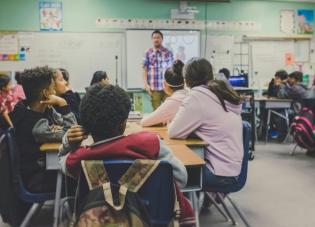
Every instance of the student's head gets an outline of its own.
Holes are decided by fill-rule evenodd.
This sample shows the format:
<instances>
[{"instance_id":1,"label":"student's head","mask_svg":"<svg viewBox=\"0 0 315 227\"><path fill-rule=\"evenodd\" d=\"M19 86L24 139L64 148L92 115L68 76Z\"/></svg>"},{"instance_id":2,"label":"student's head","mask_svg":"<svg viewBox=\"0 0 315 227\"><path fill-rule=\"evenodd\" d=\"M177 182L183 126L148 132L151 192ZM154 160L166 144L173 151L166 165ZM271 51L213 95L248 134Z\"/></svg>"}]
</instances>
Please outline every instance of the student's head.
<instances>
[{"instance_id":1,"label":"student's head","mask_svg":"<svg viewBox=\"0 0 315 227\"><path fill-rule=\"evenodd\" d=\"M56 70L55 70L53 78L54 80L56 95L60 96L64 94L65 94L68 89L67 82L64 78L62 72L58 69Z\"/></svg>"},{"instance_id":2,"label":"student's head","mask_svg":"<svg viewBox=\"0 0 315 227\"><path fill-rule=\"evenodd\" d=\"M17 72L19 71L15 72L15 79L17 83L17 84L22 85L22 72Z\"/></svg>"},{"instance_id":3,"label":"student's head","mask_svg":"<svg viewBox=\"0 0 315 227\"><path fill-rule=\"evenodd\" d=\"M60 73L61 72L64 79L67 83L67 86L69 86L69 73L66 69L62 68L59 68Z\"/></svg>"},{"instance_id":4,"label":"student's head","mask_svg":"<svg viewBox=\"0 0 315 227\"><path fill-rule=\"evenodd\" d=\"M177 60L175 61L174 61L172 66L166 70L165 75L164 86L164 90L167 95L172 95L172 93L176 91L184 88L184 79L182 73L182 71L184 64L181 60Z\"/></svg>"},{"instance_id":5,"label":"student's head","mask_svg":"<svg viewBox=\"0 0 315 227\"><path fill-rule=\"evenodd\" d=\"M296 72L293 72L288 75L288 79L287 81L290 86L296 85L297 84L301 82L302 82L303 78L303 73L298 71L294 71Z\"/></svg>"},{"instance_id":6,"label":"student's head","mask_svg":"<svg viewBox=\"0 0 315 227\"><path fill-rule=\"evenodd\" d=\"M276 84L278 82L280 83L286 80L287 80L288 76L288 73L284 70L280 70L276 72L274 76L276 81L275 80Z\"/></svg>"},{"instance_id":7,"label":"student's head","mask_svg":"<svg viewBox=\"0 0 315 227\"><path fill-rule=\"evenodd\" d=\"M220 73L224 74L225 77L228 81L230 77L230 72L227 68L223 68L219 70L219 74Z\"/></svg>"},{"instance_id":8,"label":"student's head","mask_svg":"<svg viewBox=\"0 0 315 227\"><path fill-rule=\"evenodd\" d=\"M90 83L90 85L93 85L97 83L101 83L101 84L105 85L109 84L109 79L106 72L104 71L96 71L93 75L93 77Z\"/></svg>"},{"instance_id":9,"label":"student's head","mask_svg":"<svg viewBox=\"0 0 315 227\"><path fill-rule=\"evenodd\" d=\"M8 92L9 91L12 89L11 80L9 76L4 74L0 74L0 91Z\"/></svg>"},{"instance_id":10,"label":"student's head","mask_svg":"<svg viewBox=\"0 0 315 227\"><path fill-rule=\"evenodd\" d=\"M47 100L50 95L54 95L55 93L55 89L54 91L55 86L53 78L54 76L55 71L49 67L45 66L46 67L39 67L31 69L24 70L22 74L22 84L26 99L28 103L32 103L39 102L43 100Z\"/></svg>"},{"instance_id":11,"label":"student's head","mask_svg":"<svg viewBox=\"0 0 315 227\"><path fill-rule=\"evenodd\" d=\"M204 58L193 58L186 63L184 67L183 72L186 83L187 86L191 88L202 85L207 85L210 80L213 80L214 76L213 75L212 67L209 61Z\"/></svg>"},{"instance_id":12,"label":"student's head","mask_svg":"<svg viewBox=\"0 0 315 227\"><path fill-rule=\"evenodd\" d=\"M80 117L81 123L85 130L90 133L95 141L97 141L117 136L122 135L125 129L126 125L127 118L131 108L131 104L130 99L128 95L122 88L113 85L109 85L95 84L89 88L86 94L83 98L80 105Z\"/></svg>"},{"instance_id":13,"label":"student's head","mask_svg":"<svg viewBox=\"0 0 315 227\"><path fill-rule=\"evenodd\" d=\"M161 31L159 30L154 30L151 35L151 37L153 44L155 48L160 48L162 44L163 40L163 35Z\"/></svg>"}]
</instances>

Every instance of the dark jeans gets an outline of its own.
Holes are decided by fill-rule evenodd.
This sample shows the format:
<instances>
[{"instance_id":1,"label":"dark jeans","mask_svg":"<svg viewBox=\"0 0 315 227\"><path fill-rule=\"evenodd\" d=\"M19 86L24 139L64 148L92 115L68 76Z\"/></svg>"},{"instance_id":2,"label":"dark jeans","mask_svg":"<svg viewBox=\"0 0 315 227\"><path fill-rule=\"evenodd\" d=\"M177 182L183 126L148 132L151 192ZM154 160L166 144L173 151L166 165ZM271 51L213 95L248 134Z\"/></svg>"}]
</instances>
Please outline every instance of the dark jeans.
<instances>
[{"instance_id":1,"label":"dark jeans","mask_svg":"<svg viewBox=\"0 0 315 227\"><path fill-rule=\"evenodd\" d=\"M202 176L203 184L203 190L207 191L208 190L219 188L222 188L231 186L235 184L237 184L237 178L239 177L231 177L217 176L212 173L206 166L203 166L203 170L202 168L203 174L203 178Z\"/></svg>"}]
</instances>

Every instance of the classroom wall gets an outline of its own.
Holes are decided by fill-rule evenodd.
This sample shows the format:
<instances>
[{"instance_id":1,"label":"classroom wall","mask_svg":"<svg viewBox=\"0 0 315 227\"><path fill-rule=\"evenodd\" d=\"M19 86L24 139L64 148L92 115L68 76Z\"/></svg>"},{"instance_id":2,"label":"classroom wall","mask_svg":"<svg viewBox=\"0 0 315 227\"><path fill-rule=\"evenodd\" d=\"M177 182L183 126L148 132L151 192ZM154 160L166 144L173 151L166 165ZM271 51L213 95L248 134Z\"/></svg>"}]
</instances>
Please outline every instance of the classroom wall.
<instances>
[{"instance_id":1,"label":"classroom wall","mask_svg":"<svg viewBox=\"0 0 315 227\"><path fill-rule=\"evenodd\" d=\"M170 19L170 9L178 8L180 1L160 0L60 0L55 2L63 2L63 27L65 32L98 32L107 31L106 29L97 27L95 22L97 18L135 18L158 19ZM231 3L207 3L207 20L220 20L229 21L233 20L248 21L254 21L262 25L259 34L268 35L280 35L279 14L281 9L315 9L315 3L289 2L285 0L272 1L268 0L255 1L247 0L232 0ZM0 31L39 31L39 4L40 0L0 0ZM206 15L205 8L205 3L199 2L190 2L190 5L195 6L200 12L195 19L204 20ZM140 92L136 95L142 96L143 104L143 111L148 112L152 111L148 95ZM219 32L209 31L209 33L215 34ZM48 2L54 0L44 0Z\"/></svg>"},{"instance_id":2,"label":"classroom wall","mask_svg":"<svg viewBox=\"0 0 315 227\"><path fill-rule=\"evenodd\" d=\"M59 0L63 2L64 10L64 31L74 31L78 32L93 31L101 31L105 28L98 28L95 24L96 18L100 17L103 18L109 17L122 18L150 18L154 19L161 18L170 18L170 9L178 7L179 1L161 0ZM297 9L301 8L308 9L315 9L315 3L300 3L272 1L266 1L232 0L232 3L208 3L207 14L209 20L245 20L256 21L262 25L261 34L279 34L279 11L282 9ZM39 31L39 17L38 13L39 9L39 0L0 0L0 30ZM205 3L199 2L191 2L191 5L196 6L200 12L197 16L197 19L205 19Z\"/></svg>"}]
</instances>

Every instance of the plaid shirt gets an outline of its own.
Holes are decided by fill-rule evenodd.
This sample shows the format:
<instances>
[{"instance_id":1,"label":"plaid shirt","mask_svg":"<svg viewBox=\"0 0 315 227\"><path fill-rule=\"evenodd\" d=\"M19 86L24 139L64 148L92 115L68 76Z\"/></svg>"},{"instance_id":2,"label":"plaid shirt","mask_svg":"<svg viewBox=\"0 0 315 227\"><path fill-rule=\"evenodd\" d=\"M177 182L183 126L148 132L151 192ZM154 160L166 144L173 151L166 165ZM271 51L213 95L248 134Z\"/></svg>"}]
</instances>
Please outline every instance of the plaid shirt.
<instances>
[{"instance_id":1,"label":"plaid shirt","mask_svg":"<svg viewBox=\"0 0 315 227\"><path fill-rule=\"evenodd\" d=\"M173 56L172 52L167 49L163 47L161 47L158 51L153 48L148 49L145 53L145 55L143 65L145 69L146 67L148 74L148 86L149 84L151 90L156 90L160 91L163 90L164 72L165 74L166 69L172 65L173 60Z\"/></svg>"}]
</instances>

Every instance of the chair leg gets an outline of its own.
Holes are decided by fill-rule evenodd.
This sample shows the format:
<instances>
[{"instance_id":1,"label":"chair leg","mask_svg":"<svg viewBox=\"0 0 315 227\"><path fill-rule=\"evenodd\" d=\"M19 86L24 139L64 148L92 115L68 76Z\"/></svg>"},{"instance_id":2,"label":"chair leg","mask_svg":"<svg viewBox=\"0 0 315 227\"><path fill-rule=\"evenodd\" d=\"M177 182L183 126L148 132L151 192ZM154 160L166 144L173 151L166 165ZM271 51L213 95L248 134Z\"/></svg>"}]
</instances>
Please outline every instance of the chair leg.
<instances>
[{"instance_id":1,"label":"chair leg","mask_svg":"<svg viewBox=\"0 0 315 227\"><path fill-rule=\"evenodd\" d=\"M244 223L246 227L250 227L250 225L246 219L244 215L240 209L238 207L228 195L227 196L227 197L230 202L240 217Z\"/></svg>"},{"instance_id":2,"label":"chair leg","mask_svg":"<svg viewBox=\"0 0 315 227\"><path fill-rule=\"evenodd\" d=\"M297 143L294 148L290 153L290 155L294 155L298 146Z\"/></svg>"},{"instance_id":3,"label":"chair leg","mask_svg":"<svg viewBox=\"0 0 315 227\"><path fill-rule=\"evenodd\" d=\"M232 215L225 203L223 197L219 194L221 193L216 193L216 194L218 197L226 213L229 217L231 220L233 225L236 225L237 224L234 217Z\"/></svg>"},{"instance_id":4,"label":"chair leg","mask_svg":"<svg viewBox=\"0 0 315 227\"><path fill-rule=\"evenodd\" d=\"M227 216L221 208L212 197L210 194L211 193L206 192L206 195L208 198L216 208L223 217L225 218L226 222L230 221L229 217Z\"/></svg>"},{"instance_id":5,"label":"chair leg","mask_svg":"<svg viewBox=\"0 0 315 227\"><path fill-rule=\"evenodd\" d=\"M35 203L34 203L28 212L20 226L21 227L27 227L31 219L36 212L41 208L43 204Z\"/></svg>"}]
</instances>

